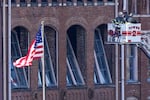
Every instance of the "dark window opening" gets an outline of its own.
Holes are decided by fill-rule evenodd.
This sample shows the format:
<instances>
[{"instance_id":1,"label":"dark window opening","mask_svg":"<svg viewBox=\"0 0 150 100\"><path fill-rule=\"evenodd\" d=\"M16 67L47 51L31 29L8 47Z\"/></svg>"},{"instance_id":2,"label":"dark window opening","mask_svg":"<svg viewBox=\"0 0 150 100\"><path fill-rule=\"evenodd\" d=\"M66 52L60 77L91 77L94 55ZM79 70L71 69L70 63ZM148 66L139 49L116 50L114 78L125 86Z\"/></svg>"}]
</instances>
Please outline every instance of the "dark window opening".
<instances>
[{"instance_id":1,"label":"dark window opening","mask_svg":"<svg viewBox=\"0 0 150 100\"><path fill-rule=\"evenodd\" d=\"M94 39L94 80L95 84L101 85L102 84L112 84L112 80L111 76L112 77L109 65L109 61L107 57L106 53L109 53L105 51L108 51L106 50L104 45L105 37L105 33L104 35L105 31L104 30L106 29L106 25L102 25L96 28L98 29L95 30ZM110 57L112 55L109 55L109 58L113 59Z\"/></svg>"},{"instance_id":2,"label":"dark window opening","mask_svg":"<svg viewBox=\"0 0 150 100\"><path fill-rule=\"evenodd\" d=\"M84 80L85 74L85 32L84 28L78 25L74 25L70 27L67 32L67 56L66 60L67 64L67 76L66 78L67 82L67 86L75 86L73 85L78 86L83 85L85 84Z\"/></svg>"},{"instance_id":3,"label":"dark window opening","mask_svg":"<svg viewBox=\"0 0 150 100\"><path fill-rule=\"evenodd\" d=\"M29 69L28 67L22 68L17 68L13 65L13 61L14 61L19 58L24 56L25 55L26 55L28 47L28 32L25 28L21 27L17 27L13 29L11 36L11 57L12 61L11 66L11 83L12 89L19 88L27 88L29 87L28 83L29 77L28 75Z\"/></svg>"}]
</instances>

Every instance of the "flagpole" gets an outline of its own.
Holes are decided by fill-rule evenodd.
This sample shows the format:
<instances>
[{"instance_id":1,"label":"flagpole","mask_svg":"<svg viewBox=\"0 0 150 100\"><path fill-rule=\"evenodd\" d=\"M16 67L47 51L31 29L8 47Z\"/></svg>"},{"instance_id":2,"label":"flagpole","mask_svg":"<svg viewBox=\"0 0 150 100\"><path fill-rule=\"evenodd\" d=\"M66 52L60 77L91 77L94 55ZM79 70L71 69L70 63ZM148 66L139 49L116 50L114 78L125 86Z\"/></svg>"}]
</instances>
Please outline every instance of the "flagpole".
<instances>
[{"instance_id":1,"label":"flagpole","mask_svg":"<svg viewBox=\"0 0 150 100\"><path fill-rule=\"evenodd\" d=\"M9 96L9 100L11 100L11 0L8 0L8 48L9 46L8 53L8 58L9 56L8 61L9 65L7 66L9 66L8 75L9 79L8 77L9 80L9 82L8 86L9 84L8 88Z\"/></svg>"},{"instance_id":2,"label":"flagpole","mask_svg":"<svg viewBox=\"0 0 150 100\"><path fill-rule=\"evenodd\" d=\"M115 76L116 80L115 78L115 83L116 89L115 87L116 92L114 93L116 93L115 97L116 95L116 100L120 99L119 98L119 93L118 95L119 91L119 86L118 79L119 81L118 77L119 73L118 75L118 44L116 44L115 47ZM118 0L115 0L115 18L118 17Z\"/></svg>"},{"instance_id":3,"label":"flagpole","mask_svg":"<svg viewBox=\"0 0 150 100\"><path fill-rule=\"evenodd\" d=\"M43 100L45 100L45 96L47 95L45 94L47 92L45 91L45 64L44 64L44 50L43 50L43 57L41 57L41 61L42 61L42 82L44 83L42 85L44 86L42 88L43 88ZM43 47L44 47L44 21L41 22L42 26L41 26L41 32L42 32L42 41L43 41ZM44 49L44 48L43 48Z\"/></svg>"},{"instance_id":4,"label":"flagpole","mask_svg":"<svg viewBox=\"0 0 150 100\"><path fill-rule=\"evenodd\" d=\"M125 45L123 43L121 46L121 100L125 100L125 71L124 58L125 54L124 53L125 49ZM127 4L128 4L127 0L123 0L123 10L127 11L128 10L127 6L128 8Z\"/></svg>"},{"instance_id":5,"label":"flagpole","mask_svg":"<svg viewBox=\"0 0 150 100\"><path fill-rule=\"evenodd\" d=\"M6 0L3 0L3 100L7 100L7 69L6 58L7 60L6 55L7 55L6 52Z\"/></svg>"}]
</instances>

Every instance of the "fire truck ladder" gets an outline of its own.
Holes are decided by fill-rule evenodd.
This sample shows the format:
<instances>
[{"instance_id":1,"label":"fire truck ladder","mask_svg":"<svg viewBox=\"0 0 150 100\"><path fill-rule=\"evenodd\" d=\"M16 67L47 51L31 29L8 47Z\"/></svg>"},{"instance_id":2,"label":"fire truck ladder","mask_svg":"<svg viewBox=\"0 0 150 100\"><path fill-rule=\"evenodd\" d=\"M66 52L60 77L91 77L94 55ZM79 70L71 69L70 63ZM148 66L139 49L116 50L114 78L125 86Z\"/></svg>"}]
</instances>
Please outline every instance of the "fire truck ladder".
<instances>
[{"instance_id":1,"label":"fire truck ladder","mask_svg":"<svg viewBox=\"0 0 150 100\"><path fill-rule=\"evenodd\" d=\"M141 42L138 46L140 48L141 48L148 57L149 59L150 57L150 33L143 33L141 37L142 41Z\"/></svg>"}]
</instances>

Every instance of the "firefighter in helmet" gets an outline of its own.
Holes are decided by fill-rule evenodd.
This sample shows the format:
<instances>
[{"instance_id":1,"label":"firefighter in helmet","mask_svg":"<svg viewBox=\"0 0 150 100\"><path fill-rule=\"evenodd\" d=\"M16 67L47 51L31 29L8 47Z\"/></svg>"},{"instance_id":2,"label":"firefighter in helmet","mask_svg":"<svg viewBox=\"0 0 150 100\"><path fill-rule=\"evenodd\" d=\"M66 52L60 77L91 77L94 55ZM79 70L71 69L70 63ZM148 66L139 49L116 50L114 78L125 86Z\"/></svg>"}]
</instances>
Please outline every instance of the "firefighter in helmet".
<instances>
[{"instance_id":1,"label":"firefighter in helmet","mask_svg":"<svg viewBox=\"0 0 150 100\"><path fill-rule=\"evenodd\" d=\"M113 23L117 25L125 23L123 15L123 12L119 12L118 17L117 17L111 21L113 22Z\"/></svg>"}]
</instances>

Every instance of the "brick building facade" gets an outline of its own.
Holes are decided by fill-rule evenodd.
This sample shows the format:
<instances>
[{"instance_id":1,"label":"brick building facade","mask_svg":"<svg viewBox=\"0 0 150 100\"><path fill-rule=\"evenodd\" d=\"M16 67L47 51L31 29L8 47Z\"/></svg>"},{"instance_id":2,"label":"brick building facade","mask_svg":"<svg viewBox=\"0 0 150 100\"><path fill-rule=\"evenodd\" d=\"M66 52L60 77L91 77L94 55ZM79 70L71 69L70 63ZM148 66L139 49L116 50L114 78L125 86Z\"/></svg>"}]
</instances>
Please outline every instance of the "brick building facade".
<instances>
[{"instance_id":1,"label":"brick building facade","mask_svg":"<svg viewBox=\"0 0 150 100\"><path fill-rule=\"evenodd\" d=\"M60 0L12 0L11 19L11 58L12 62L18 58L22 56L26 55L29 46L31 42L34 38L36 33L37 32L41 21L44 21L45 43L46 47L45 48L46 54L45 52L46 86L46 100L117 100L115 99L121 100L121 47L119 44L117 56L116 58L115 45L107 44L107 24L114 18L116 13L115 10L116 5L114 0L73 0L75 1L67 0L62 1ZM135 45L125 45L125 62L124 60L125 68L125 100L150 100L150 80L149 82L150 77L149 73L150 69L150 63L149 59L143 51ZM35 60L32 66L23 68L17 68L11 65L11 94L12 100L42 100L42 68L40 60ZM150 2L143 0L127 0L127 11L133 13L135 18L142 24L142 32L149 32L150 8ZM118 98L116 95L116 59L118 59L119 68L118 75ZM123 0L118 0L118 11L123 11ZM0 24L1 22L0 30L2 34L3 32L2 27L3 19L0 15ZM2 38L0 42L2 43L4 37L1 33L0 37ZM0 55L3 55L3 50L1 47L0 51ZM0 85L1 89L4 86L3 81ZM0 98L3 98L3 93L1 93ZM2 16L2 6L0 12ZM0 75L1 79L3 76L1 73ZM1 65L3 65L2 61L0 61ZM3 67L0 70L3 71ZM7 56L7 61L9 58Z\"/></svg>"}]
</instances>

